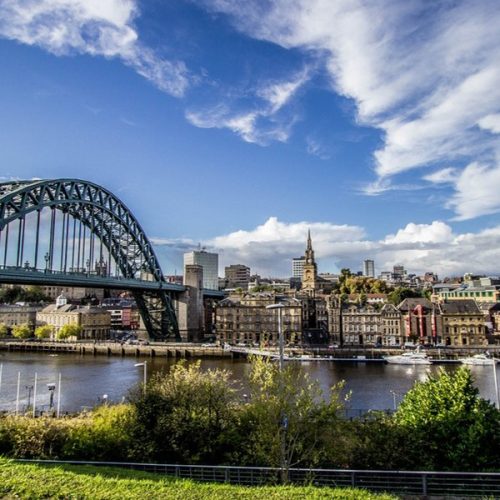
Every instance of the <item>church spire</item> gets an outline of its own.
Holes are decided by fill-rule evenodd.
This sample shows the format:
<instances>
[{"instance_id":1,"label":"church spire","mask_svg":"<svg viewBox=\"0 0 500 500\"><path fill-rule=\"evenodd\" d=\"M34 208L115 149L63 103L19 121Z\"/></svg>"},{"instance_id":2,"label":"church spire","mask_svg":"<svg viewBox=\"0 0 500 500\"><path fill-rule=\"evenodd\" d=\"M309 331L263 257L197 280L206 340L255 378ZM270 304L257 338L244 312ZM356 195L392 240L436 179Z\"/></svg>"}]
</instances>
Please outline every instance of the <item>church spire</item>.
<instances>
[{"instance_id":1,"label":"church spire","mask_svg":"<svg viewBox=\"0 0 500 500\"><path fill-rule=\"evenodd\" d=\"M310 229L308 231L307 245L305 254L306 264L313 264L314 262L314 252L312 246L312 242L311 238Z\"/></svg>"}]
</instances>

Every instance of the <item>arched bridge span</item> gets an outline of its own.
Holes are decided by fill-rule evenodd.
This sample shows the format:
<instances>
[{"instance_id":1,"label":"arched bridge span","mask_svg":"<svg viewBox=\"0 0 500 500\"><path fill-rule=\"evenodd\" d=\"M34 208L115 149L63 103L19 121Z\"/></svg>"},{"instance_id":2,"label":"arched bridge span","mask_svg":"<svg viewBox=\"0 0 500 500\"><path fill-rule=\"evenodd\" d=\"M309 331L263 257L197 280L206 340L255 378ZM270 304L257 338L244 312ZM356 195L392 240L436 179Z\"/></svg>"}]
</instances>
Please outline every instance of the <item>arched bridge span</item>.
<instances>
[{"instance_id":1,"label":"arched bridge span","mask_svg":"<svg viewBox=\"0 0 500 500\"><path fill-rule=\"evenodd\" d=\"M129 290L133 293L146 328L151 338L158 340L179 337L177 321L172 302L172 294L182 291L184 287L166 282L153 248L138 221L122 201L109 191L94 183L75 179L55 179L51 180L25 180L0 183L0 281L5 283L38 284L110 288Z\"/></svg>"}]
</instances>

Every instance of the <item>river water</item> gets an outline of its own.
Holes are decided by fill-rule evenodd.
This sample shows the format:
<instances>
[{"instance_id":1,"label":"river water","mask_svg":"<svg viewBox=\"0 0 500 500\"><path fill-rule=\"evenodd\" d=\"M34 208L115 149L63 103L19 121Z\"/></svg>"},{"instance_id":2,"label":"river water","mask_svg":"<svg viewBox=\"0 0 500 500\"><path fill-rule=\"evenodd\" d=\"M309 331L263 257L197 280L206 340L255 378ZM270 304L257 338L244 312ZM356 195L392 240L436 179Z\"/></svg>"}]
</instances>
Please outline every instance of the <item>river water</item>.
<instances>
[{"instance_id":1,"label":"river water","mask_svg":"<svg viewBox=\"0 0 500 500\"><path fill-rule=\"evenodd\" d=\"M57 383L61 373L61 412L74 412L86 407L94 407L103 401L103 395L108 402L116 403L124 400L131 388L143 381L143 367L133 366L144 359L99 356L94 357L63 353L59 354L2 352L0 356L1 373L0 398L0 410L14 411L16 402L18 374L20 373L20 388L19 407L20 411L27 407L29 397L32 404L34 380L37 373L37 409L49 409L50 394L46 384ZM430 373L437 373L439 366L435 365L406 366L377 363L343 363L309 361L302 363L311 378L316 379L326 395L332 385L340 381L345 380L345 391L352 392L348 407L354 412L359 409L392 409L417 380L424 381ZM202 359L202 369L221 368L229 370L236 385L241 388L242 399L245 391L245 378L249 370L249 364L243 360L215 359ZM495 398L493 370L491 366L470 366L481 396L494 402ZM160 371L167 372L176 360L161 358L148 359L148 375ZM454 370L460 365L445 365L443 369ZM496 366L497 374L500 380L500 366ZM57 404L57 387L53 402Z\"/></svg>"}]
</instances>

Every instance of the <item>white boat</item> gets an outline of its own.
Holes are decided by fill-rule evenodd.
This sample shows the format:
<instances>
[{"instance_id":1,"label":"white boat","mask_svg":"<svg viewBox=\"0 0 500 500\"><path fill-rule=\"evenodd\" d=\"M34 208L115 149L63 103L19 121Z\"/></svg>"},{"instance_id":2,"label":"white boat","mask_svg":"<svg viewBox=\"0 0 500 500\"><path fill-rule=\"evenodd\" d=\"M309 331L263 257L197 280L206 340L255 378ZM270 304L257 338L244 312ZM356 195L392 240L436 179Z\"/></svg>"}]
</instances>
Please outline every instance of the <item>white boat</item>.
<instances>
[{"instance_id":1,"label":"white boat","mask_svg":"<svg viewBox=\"0 0 500 500\"><path fill-rule=\"evenodd\" d=\"M484 366L488 365L490 366L496 363L496 360L486 354L477 354L472 356L460 359L459 361L463 364L467 365Z\"/></svg>"},{"instance_id":2,"label":"white boat","mask_svg":"<svg viewBox=\"0 0 500 500\"><path fill-rule=\"evenodd\" d=\"M433 363L431 361L425 353L416 350L411 352L406 352L400 355L388 356L383 357L387 363L393 364L416 365L429 365Z\"/></svg>"}]
</instances>

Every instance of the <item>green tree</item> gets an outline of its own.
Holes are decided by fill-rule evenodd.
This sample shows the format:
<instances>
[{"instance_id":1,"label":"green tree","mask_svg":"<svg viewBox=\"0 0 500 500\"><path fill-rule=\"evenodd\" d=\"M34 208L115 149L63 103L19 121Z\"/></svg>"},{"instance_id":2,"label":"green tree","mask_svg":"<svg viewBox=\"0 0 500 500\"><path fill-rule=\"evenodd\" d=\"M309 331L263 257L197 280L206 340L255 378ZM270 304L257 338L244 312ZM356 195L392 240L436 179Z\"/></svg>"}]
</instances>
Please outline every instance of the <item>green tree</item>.
<instances>
[{"instance_id":1,"label":"green tree","mask_svg":"<svg viewBox=\"0 0 500 500\"><path fill-rule=\"evenodd\" d=\"M4 323L0 323L0 338L4 338L8 336L8 328Z\"/></svg>"},{"instance_id":2,"label":"green tree","mask_svg":"<svg viewBox=\"0 0 500 500\"><path fill-rule=\"evenodd\" d=\"M404 300L407 298L422 298L421 293L412 289L402 287L398 287L392 291L388 296L388 301L393 304L397 306Z\"/></svg>"},{"instance_id":3,"label":"green tree","mask_svg":"<svg viewBox=\"0 0 500 500\"><path fill-rule=\"evenodd\" d=\"M33 333L33 330L31 326L27 324L21 324L19 325L14 325L12 328L12 336L19 339L26 339L31 337Z\"/></svg>"},{"instance_id":4,"label":"green tree","mask_svg":"<svg viewBox=\"0 0 500 500\"><path fill-rule=\"evenodd\" d=\"M53 332L53 326L51 325L40 325L42 326L38 326L35 330L35 336L39 339L43 339L50 338Z\"/></svg>"},{"instance_id":5,"label":"green tree","mask_svg":"<svg viewBox=\"0 0 500 500\"><path fill-rule=\"evenodd\" d=\"M498 468L500 464L500 413L490 402L480 398L478 389L474 386L472 376L468 368L462 367L452 373L441 370L437 376L430 375L427 381L416 383L413 389L408 392L394 416L394 421L416 442L404 452L410 453L414 450L414 467L429 470L481 470Z\"/></svg>"},{"instance_id":6,"label":"green tree","mask_svg":"<svg viewBox=\"0 0 500 500\"><path fill-rule=\"evenodd\" d=\"M231 386L229 372L220 369L202 371L200 361L190 364L180 362L173 366L168 374L155 374L147 386L146 394L141 388L132 393L130 400L135 408L137 426L135 431L136 455L140 459L158 460L170 463L221 463L231 448L231 434L235 419L236 392Z\"/></svg>"},{"instance_id":7,"label":"green tree","mask_svg":"<svg viewBox=\"0 0 500 500\"><path fill-rule=\"evenodd\" d=\"M71 337L79 337L84 329L81 326L72 324L67 324L62 326L58 332L57 331L56 338L58 340L63 340L67 339Z\"/></svg>"},{"instance_id":8,"label":"green tree","mask_svg":"<svg viewBox=\"0 0 500 500\"><path fill-rule=\"evenodd\" d=\"M344 407L340 396L342 385L338 384L333 387L328 402L324 397L317 381L311 381L299 363L287 363L281 372L276 362L259 357L252 360L249 378L250 391L249 402L242 408L239 435L243 437L237 459L240 463L268 466L280 466L284 463L285 467L301 466L313 466L324 461L327 454L325 439L335 428L339 421L338 412Z\"/></svg>"}]
</instances>

